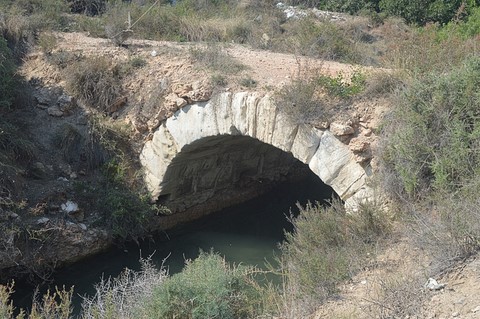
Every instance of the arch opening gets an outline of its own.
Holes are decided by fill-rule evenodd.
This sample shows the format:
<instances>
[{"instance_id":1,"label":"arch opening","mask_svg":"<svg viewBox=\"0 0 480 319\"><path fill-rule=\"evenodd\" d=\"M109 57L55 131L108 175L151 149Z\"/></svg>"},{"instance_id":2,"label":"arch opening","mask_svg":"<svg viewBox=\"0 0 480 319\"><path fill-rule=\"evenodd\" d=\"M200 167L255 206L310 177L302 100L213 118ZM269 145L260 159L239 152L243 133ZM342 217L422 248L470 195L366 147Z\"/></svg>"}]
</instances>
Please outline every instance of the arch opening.
<instances>
[{"instance_id":1,"label":"arch opening","mask_svg":"<svg viewBox=\"0 0 480 319\"><path fill-rule=\"evenodd\" d=\"M291 154L253 138L247 136L233 135L218 135L200 139L184 147L175 157L167 167L161 186L161 190L157 202L167 206L175 214L169 217L179 222L192 220L205 215L259 196L285 182L296 182L308 178L316 178L320 182L320 178L312 172L308 166L297 159ZM322 182L319 197L311 200L334 196L338 196L331 187Z\"/></svg>"},{"instance_id":2,"label":"arch opening","mask_svg":"<svg viewBox=\"0 0 480 319\"><path fill-rule=\"evenodd\" d=\"M179 110L160 125L150 140L145 143L140 159L145 169L145 181L153 199L171 205L175 213L184 210L207 210L201 205L191 203L204 202L212 197L212 189L204 186L214 185L216 199L249 197L260 189L269 189L264 186L260 187L256 184L275 182L286 176L291 169L308 171L307 167L326 184L330 186L349 209L355 210L359 202L372 197L373 192L366 183L371 171L356 162L354 153L328 129L321 129L305 124L297 123L278 110L274 102L269 96L255 92L241 92L235 93L225 92L217 95L209 101L188 105ZM221 209L228 200L209 201L209 210ZM222 188L224 175L226 180L238 186L235 192L229 194L228 188ZM250 167L247 160L239 162L247 153L257 159L256 165ZM228 168L223 166L223 174L215 170L216 164L226 162L237 163ZM293 158L298 159L299 163L286 171L281 169L287 167L287 163L294 162ZM207 174L191 175L192 170L211 172ZM214 159L203 160L208 153L215 154ZM258 158L251 153L253 149L263 155ZM276 165L265 165L274 157ZM274 173L267 171L274 167L278 170ZM191 199L181 199L186 193ZM262 149L267 146L271 147L268 152ZM227 147L243 150L236 152ZM280 154L288 154L288 159Z\"/></svg>"}]
</instances>

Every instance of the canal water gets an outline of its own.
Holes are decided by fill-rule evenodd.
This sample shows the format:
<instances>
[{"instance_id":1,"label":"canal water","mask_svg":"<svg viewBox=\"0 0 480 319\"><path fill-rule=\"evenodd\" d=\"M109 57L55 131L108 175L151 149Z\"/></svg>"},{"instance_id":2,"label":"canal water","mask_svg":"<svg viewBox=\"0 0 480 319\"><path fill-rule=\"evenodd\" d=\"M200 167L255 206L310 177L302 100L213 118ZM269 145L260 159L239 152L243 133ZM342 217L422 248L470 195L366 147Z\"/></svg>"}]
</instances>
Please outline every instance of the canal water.
<instances>
[{"instance_id":1,"label":"canal water","mask_svg":"<svg viewBox=\"0 0 480 319\"><path fill-rule=\"evenodd\" d=\"M297 214L296 202L304 205L309 201L326 201L332 197L333 190L313 174L309 174L306 178L300 181L283 183L264 195L235 206L230 207L173 230L157 234L139 245L132 243L120 248L115 248L101 254L66 267L57 272L50 287L56 286L74 287L74 300L75 313L79 313L82 296L94 294L94 285L103 277L116 276L126 268L138 270L140 266L139 259L151 256L154 264L159 267L162 263L173 274L181 271L186 259L193 259L198 256L199 250L208 251L212 250L222 255L229 262L238 264L240 263L265 268L266 262L273 263L279 251L278 244L284 240L284 231L291 231L292 227L288 219L291 213ZM23 284L17 286L14 301L16 307L28 307L31 302L34 287ZM40 291L45 291L47 287L42 287Z\"/></svg>"}]
</instances>

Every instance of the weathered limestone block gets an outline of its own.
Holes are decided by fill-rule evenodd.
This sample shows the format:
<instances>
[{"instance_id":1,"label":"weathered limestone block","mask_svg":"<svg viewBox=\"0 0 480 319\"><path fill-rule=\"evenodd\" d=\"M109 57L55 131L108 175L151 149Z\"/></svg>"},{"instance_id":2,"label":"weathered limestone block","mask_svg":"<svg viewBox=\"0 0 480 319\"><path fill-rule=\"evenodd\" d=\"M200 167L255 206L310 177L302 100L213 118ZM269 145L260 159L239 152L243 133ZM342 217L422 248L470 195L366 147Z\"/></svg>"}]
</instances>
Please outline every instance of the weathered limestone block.
<instances>
[{"instance_id":1,"label":"weathered limestone block","mask_svg":"<svg viewBox=\"0 0 480 319\"><path fill-rule=\"evenodd\" d=\"M347 124L336 122L334 122L330 124L330 128L329 128L332 133L337 136L342 136L354 134L355 131L353 127Z\"/></svg>"},{"instance_id":2,"label":"weathered limestone block","mask_svg":"<svg viewBox=\"0 0 480 319\"><path fill-rule=\"evenodd\" d=\"M316 151L309 164L310 169L321 178L321 180L332 187L342 199L346 199L359 188L365 175L365 171L360 165L355 162L353 155L349 150L342 142L335 138L331 132L325 131L321 138L318 150Z\"/></svg>"},{"instance_id":3,"label":"weathered limestone block","mask_svg":"<svg viewBox=\"0 0 480 319\"><path fill-rule=\"evenodd\" d=\"M248 96L248 92L241 92L233 95L231 104L231 108L233 120L233 126L235 127L239 134L244 135L248 135L248 131L247 110L246 101Z\"/></svg>"},{"instance_id":4,"label":"weathered limestone block","mask_svg":"<svg viewBox=\"0 0 480 319\"><path fill-rule=\"evenodd\" d=\"M256 138L265 143L270 144L272 143L272 138L275 127L275 120L277 111L276 106L270 98L269 96L263 96L259 101L256 110Z\"/></svg>"},{"instance_id":5,"label":"weathered limestone block","mask_svg":"<svg viewBox=\"0 0 480 319\"><path fill-rule=\"evenodd\" d=\"M345 202L345 206L349 212L350 211L356 212L358 209L360 204L365 203L374 199L375 199L376 195L374 191L371 187L364 185L353 195L346 200Z\"/></svg>"},{"instance_id":6,"label":"weathered limestone block","mask_svg":"<svg viewBox=\"0 0 480 319\"><path fill-rule=\"evenodd\" d=\"M294 156L301 161L305 163L310 163L311 159L316 152L320 143L320 140L323 134L323 131L316 129L305 124L298 125L298 131L292 146L291 151Z\"/></svg>"},{"instance_id":7,"label":"weathered limestone block","mask_svg":"<svg viewBox=\"0 0 480 319\"><path fill-rule=\"evenodd\" d=\"M298 124L291 120L285 115L281 113L277 113L275 120L274 129L271 142L272 145L286 152L292 152L292 147L299 129Z\"/></svg>"},{"instance_id":8,"label":"weathered limestone block","mask_svg":"<svg viewBox=\"0 0 480 319\"><path fill-rule=\"evenodd\" d=\"M260 96L258 94L254 93L255 94L249 94L247 97L245 104L246 111L247 131L245 135L255 138L257 137L257 107L260 100Z\"/></svg>"},{"instance_id":9,"label":"weathered limestone block","mask_svg":"<svg viewBox=\"0 0 480 319\"><path fill-rule=\"evenodd\" d=\"M143 150L140 156L141 165L145 168L145 180L153 198L157 198L162 189L162 183L164 175L169 165L178 152L179 151L178 147L166 127L162 124L154 134L152 140L145 143Z\"/></svg>"},{"instance_id":10,"label":"weathered limestone block","mask_svg":"<svg viewBox=\"0 0 480 319\"><path fill-rule=\"evenodd\" d=\"M210 103L199 103L195 104L189 105L179 110L171 117L166 122L166 126L180 149L189 144L201 138L205 137L218 135L218 129L216 123L216 116L214 106Z\"/></svg>"},{"instance_id":11,"label":"weathered limestone block","mask_svg":"<svg viewBox=\"0 0 480 319\"><path fill-rule=\"evenodd\" d=\"M216 97L209 102L213 104L215 110L217 121L217 125L219 134L233 134L237 129L232 129L233 123L232 108L232 93L226 92L216 96Z\"/></svg>"}]
</instances>

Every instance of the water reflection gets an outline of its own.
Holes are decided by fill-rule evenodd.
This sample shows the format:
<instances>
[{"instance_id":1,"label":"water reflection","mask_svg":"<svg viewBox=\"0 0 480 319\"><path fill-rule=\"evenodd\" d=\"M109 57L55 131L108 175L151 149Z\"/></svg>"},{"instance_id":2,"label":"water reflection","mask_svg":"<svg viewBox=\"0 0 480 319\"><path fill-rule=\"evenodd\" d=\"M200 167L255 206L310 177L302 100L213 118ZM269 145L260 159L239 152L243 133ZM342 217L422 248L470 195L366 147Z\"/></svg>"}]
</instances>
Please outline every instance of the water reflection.
<instances>
[{"instance_id":1,"label":"water reflection","mask_svg":"<svg viewBox=\"0 0 480 319\"><path fill-rule=\"evenodd\" d=\"M304 205L307 201L319 201L331 198L332 194L331 188L322 183L319 178L312 174L302 181L285 183L259 197L236 206L230 207L192 223L168 232L155 235L151 240L144 241L138 246L132 243L120 248L113 249L102 254L67 267L58 272L55 276L53 285L70 287L75 286L74 306L77 313L81 302L80 295L91 295L95 292L93 286L101 277L116 276L125 268L140 269L139 258L151 256L153 263L158 267L163 264L169 269L170 274L180 272L186 259L193 259L197 257L200 249L207 251L212 249L225 257L229 262L246 264L264 268L266 262L273 262L275 254L278 254L278 243L284 239L284 230L290 230L291 226L287 219L291 208L293 213L297 212L295 204L298 201ZM26 307L31 300L31 293L34 288L24 285L17 285L15 300L16 307Z\"/></svg>"}]
</instances>

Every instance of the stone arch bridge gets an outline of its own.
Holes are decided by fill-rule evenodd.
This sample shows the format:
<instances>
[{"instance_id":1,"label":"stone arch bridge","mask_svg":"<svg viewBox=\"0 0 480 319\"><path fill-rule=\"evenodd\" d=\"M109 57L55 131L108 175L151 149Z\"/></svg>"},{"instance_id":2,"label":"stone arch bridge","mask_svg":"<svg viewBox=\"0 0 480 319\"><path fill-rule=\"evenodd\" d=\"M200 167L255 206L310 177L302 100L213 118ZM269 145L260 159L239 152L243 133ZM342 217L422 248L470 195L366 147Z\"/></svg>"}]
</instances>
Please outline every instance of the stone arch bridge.
<instances>
[{"instance_id":1,"label":"stone arch bridge","mask_svg":"<svg viewBox=\"0 0 480 319\"><path fill-rule=\"evenodd\" d=\"M307 167L325 183L331 187L348 206L355 208L359 202L369 197L373 193L366 183L369 172L356 161L351 150L328 130L321 130L308 125L295 123L278 111L272 99L267 95L251 92L230 93L226 92L217 95L209 101L185 106L161 124L154 134L152 139L145 144L141 156L141 162L144 167L146 183L154 199L164 202L175 212L191 210L216 210L253 196L252 192L257 191L255 186L268 181L278 180L295 170L300 170Z\"/></svg>"}]
</instances>

